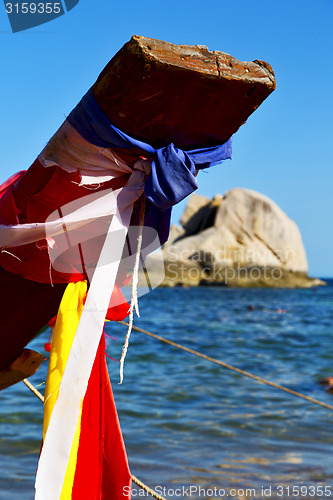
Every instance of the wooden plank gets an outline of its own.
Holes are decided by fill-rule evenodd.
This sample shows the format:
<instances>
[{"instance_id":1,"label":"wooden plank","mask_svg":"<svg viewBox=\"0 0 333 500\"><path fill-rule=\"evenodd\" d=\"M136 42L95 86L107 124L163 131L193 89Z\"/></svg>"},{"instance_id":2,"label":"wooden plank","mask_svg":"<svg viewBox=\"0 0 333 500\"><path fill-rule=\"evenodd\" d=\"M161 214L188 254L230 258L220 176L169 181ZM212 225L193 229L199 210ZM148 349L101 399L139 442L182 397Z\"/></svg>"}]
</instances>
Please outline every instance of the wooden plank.
<instances>
[{"instance_id":1,"label":"wooden plank","mask_svg":"<svg viewBox=\"0 0 333 500\"><path fill-rule=\"evenodd\" d=\"M0 391L23 380L29 377L35 373L38 369L44 359L43 355L39 353L29 349L24 349L20 354L11 364L7 369L0 371Z\"/></svg>"},{"instance_id":2,"label":"wooden plank","mask_svg":"<svg viewBox=\"0 0 333 500\"><path fill-rule=\"evenodd\" d=\"M185 149L210 146L223 143L236 131L275 88L276 84L273 71L269 64L263 61L243 62L221 51L210 51L204 46L176 45L166 42L134 35L112 59L102 72L92 88L93 94L110 121L125 132L156 147L160 147L172 142L177 146Z\"/></svg>"}]
</instances>

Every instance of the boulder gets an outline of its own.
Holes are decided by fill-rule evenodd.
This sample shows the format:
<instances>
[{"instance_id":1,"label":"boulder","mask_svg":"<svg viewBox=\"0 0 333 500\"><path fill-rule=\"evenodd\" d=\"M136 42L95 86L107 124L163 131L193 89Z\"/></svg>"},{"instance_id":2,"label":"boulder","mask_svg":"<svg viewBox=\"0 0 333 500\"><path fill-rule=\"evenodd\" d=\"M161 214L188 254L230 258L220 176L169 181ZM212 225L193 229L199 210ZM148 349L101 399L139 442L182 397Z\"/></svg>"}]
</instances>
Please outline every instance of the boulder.
<instances>
[{"instance_id":1,"label":"boulder","mask_svg":"<svg viewBox=\"0 0 333 500\"><path fill-rule=\"evenodd\" d=\"M184 236L185 232L185 230L180 226L176 224L172 224L170 228L169 236L167 242L164 243L163 248L164 249L165 249L173 244L179 239Z\"/></svg>"},{"instance_id":2,"label":"boulder","mask_svg":"<svg viewBox=\"0 0 333 500\"><path fill-rule=\"evenodd\" d=\"M182 228L173 225L169 239L162 250L166 273L163 285L167 286L182 285L220 285L239 286L308 287L325 283L308 277L308 264L300 232L296 224L272 200L260 193L247 189L236 188L227 192L225 196L217 195L212 199L195 194L190 197L186 208L181 218ZM150 269L154 269L154 254L149 258Z\"/></svg>"}]
</instances>

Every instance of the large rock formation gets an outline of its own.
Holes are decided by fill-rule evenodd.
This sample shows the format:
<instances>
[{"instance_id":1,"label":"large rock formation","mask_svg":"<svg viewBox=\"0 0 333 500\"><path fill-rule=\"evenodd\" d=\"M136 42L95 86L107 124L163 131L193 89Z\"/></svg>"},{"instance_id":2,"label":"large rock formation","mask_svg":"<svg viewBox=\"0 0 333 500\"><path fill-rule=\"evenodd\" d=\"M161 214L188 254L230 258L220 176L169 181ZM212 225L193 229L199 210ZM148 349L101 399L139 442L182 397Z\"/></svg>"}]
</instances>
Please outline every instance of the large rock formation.
<instances>
[{"instance_id":1,"label":"large rock formation","mask_svg":"<svg viewBox=\"0 0 333 500\"><path fill-rule=\"evenodd\" d=\"M192 195L181 218L181 227L176 225L172 226L169 239L162 249L166 273L163 285L167 286L182 285L214 285L245 286L306 287L323 284L320 280L308 278L308 266L304 247L298 227L272 200L262 194L246 189L235 188L227 192L225 196L217 195L212 199L196 194ZM154 260L158 257L152 254L149 258L150 272L154 273Z\"/></svg>"}]
</instances>

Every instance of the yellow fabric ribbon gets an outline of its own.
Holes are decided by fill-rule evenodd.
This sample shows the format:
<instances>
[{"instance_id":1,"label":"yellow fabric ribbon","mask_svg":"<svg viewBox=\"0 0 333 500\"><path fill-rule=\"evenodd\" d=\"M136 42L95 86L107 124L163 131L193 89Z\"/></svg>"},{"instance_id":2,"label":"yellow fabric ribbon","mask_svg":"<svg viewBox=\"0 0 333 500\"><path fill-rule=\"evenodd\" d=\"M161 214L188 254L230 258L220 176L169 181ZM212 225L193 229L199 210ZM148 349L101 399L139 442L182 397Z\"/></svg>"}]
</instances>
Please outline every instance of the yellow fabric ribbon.
<instances>
[{"instance_id":1,"label":"yellow fabric ribbon","mask_svg":"<svg viewBox=\"0 0 333 500\"><path fill-rule=\"evenodd\" d=\"M54 405L58 396L59 388L73 341L84 305L84 301L87 291L87 283L84 281L75 283L71 283L67 286L60 305L54 330L45 391L44 415L43 426L43 439L45 440L47 430L50 420ZM81 415L72 445L72 446L60 500L69 500L71 497L77 460L77 456L81 426ZM66 415L64 415L64 425L66 425Z\"/></svg>"}]
</instances>

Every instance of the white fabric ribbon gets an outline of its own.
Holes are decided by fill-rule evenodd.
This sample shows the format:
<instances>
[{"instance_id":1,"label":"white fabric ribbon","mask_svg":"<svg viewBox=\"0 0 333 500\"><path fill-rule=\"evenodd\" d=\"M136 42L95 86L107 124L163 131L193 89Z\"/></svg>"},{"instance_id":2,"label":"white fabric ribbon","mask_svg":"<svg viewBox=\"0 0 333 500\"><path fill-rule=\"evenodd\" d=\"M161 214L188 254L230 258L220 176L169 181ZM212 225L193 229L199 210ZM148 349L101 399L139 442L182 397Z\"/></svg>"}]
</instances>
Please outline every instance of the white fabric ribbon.
<instances>
[{"instance_id":1,"label":"white fabric ribbon","mask_svg":"<svg viewBox=\"0 0 333 500\"><path fill-rule=\"evenodd\" d=\"M145 176L142 171L134 171L127 186L113 193L116 206L109 207L108 213L114 212L98 262L91 281L86 301L74 339L60 387L58 397L53 410L39 462L35 485L36 491L35 500L59 500L61 493L75 433L78 424L82 402L86 391L90 375L103 329L104 322L125 242L134 202L143 193L143 183Z\"/></svg>"},{"instance_id":2,"label":"white fabric ribbon","mask_svg":"<svg viewBox=\"0 0 333 500\"><path fill-rule=\"evenodd\" d=\"M84 140L69 123L65 122L51 140L38 158L45 168L55 164L67 171L79 171L81 175L81 185L97 184L127 173L132 174L124 187L114 191L108 190L96 192L90 191L88 196L74 201L56 211L43 223L20 224L12 226L0 225L0 247L9 248L27 244L47 238L51 240L68 232L70 241L79 243L82 230L86 227L86 236L89 232L89 224L93 221L111 222L105 226L106 237L92 275L86 301L74 339L51 417L40 457L35 487L35 500L60 500L71 449L79 419L82 404L102 333L106 314L115 282L135 201L143 194L145 181L151 169L150 161L143 159L136 162L132 168L116 157L111 150L102 150Z\"/></svg>"}]
</instances>

